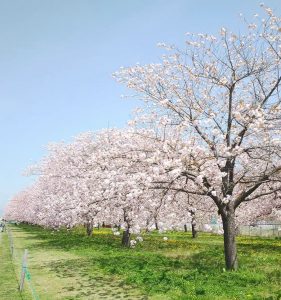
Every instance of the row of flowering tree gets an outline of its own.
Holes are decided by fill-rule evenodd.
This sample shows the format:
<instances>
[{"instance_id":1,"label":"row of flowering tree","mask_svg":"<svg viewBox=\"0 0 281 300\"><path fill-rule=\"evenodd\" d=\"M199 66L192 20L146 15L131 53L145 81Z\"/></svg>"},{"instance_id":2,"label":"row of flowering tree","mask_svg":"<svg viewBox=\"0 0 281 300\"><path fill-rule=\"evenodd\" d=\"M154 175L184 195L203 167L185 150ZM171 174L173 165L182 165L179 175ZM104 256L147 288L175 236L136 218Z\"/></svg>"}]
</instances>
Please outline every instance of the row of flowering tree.
<instances>
[{"instance_id":1,"label":"row of flowering tree","mask_svg":"<svg viewBox=\"0 0 281 300\"><path fill-rule=\"evenodd\" d=\"M179 228L184 228L187 222L192 222L192 227L195 228L195 214L197 210L197 218L202 220L215 212L210 202L208 207L199 199L195 200L187 194L184 189L185 183L181 185L182 189L175 190L164 187L160 189L158 182L166 182L178 177L179 170L172 166L172 162L176 160L161 148L167 146L167 137L157 137L154 131L148 130L122 130L113 129L95 133L88 133L78 136L72 144L53 144L49 146L49 153L40 163L29 168L28 173L39 177L33 186L15 196L7 207L5 217L11 219L27 222L53 228L58 228L62 226L72 227L78 224L84 224L89 235L92 233L94 224L106 224L124 228L124 244L128 245L130 232L139 232L144 229L148 231L155 228L161 230ZM178 140L170 141L170 146L178 144Z\"/></svg>"},{"instance_id":2,"label":"row of flowering tree","mask_svg":"<svg viewBox=\"0 0 281 300\"><path fill-rule=\"evenodd\" d=\"M9 220L15 220L57 229L61 227L72 227L83 224L86 228L88 236L92 234L94 226L102 223L123 229L122 244L129 247L131 233L138 233L155 229L160 231L186 229L186 223L191 223L193 237L196 237L196 222L209 223L211 217L217 213L217 209L207 194L193 192L194 187L187 178L186 159L193 159L193 147L189 147L180 134L170 131L167 125L158 124L158 131L147 129L133 129L123 130L111 129L96 133L86 133L79 136L70 144L53 144L49 146L49 154L38 164L30 167L27 173L39 176L37 180L32 186L16 195L9 204L4 217ZM278 207L278 198L265 198L261 204L257 201L250 206L245 205L240 213L236 214L240 222L248 222L254 220L257 216L272 213L273 209ZM200 186L201 178L199 174L195 184ZM178 158L185 152L185 161ZM216 178L218 182L223 178Z\"/></svg>"},{"instance_id":3,"label":"row of flowering tree","mask_svg":"<svg viewBox=\"0 0 281 300\"><path fill-rule=\"evenodd\" d=\"M280 155L281 111L280 103L281 61L281 30L280 19L268 8L264 8L264 19L256 15L254 23L246 23L245 34L235 34L222 27L218 37L205 34L187 34L185 50L161 44L167 51L160 63L124 68L114 74L117 80L136 92L144 102L142 109L138 110L135 119L130 122L132 128L121 130L114 129L80 135L73 143L52 145L48 156L37 165L31 168L30 173L39 175L34 186L16 196L10 203L5 216L50 227L85 225L91 234L94 224L103 223L124 227L123 243L128 245L131 233L146 229L173 229L184 226L188 220L192 222L195 237L196 217L207 221L215 211L220 215L223 224L225 261L227 270L236 270L238 265L235 237L237 224L280 209L281 171Z\"/></svg>"}]
</instances>

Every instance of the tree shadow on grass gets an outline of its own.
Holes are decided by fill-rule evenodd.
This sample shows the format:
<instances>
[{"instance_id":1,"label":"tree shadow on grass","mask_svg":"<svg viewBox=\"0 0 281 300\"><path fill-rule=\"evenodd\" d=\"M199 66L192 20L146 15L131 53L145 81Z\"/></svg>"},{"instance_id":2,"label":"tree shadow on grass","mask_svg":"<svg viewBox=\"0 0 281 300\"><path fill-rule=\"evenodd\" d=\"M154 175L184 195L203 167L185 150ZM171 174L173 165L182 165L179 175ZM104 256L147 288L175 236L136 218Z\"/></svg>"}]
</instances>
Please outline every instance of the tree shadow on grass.
<instances>
[{"instance_id":1,"label":"tree shadow on grass","mask_svg":"<svg viewBox=\"0 0 281 300\"><path fill-rule=\"evenodd\" d=\"M32 248L37 249L35 248L57 249L67 251L74 249L87 249L87 248L100 250L99 249L106 250L116 248L122 249L120 239L110 234L95 235L92 237L85 236L75 232L69 232L64 230L56 232L50 230L35 226L34 230L31 226L25 225L21 225L19 228L15 227L13 229L14 232L22 232L23 229L28 235L28 239L32 244Z\"/></svg>"},{"instance_id":2,"label":"tree shadow on grass","mask_svg":"<svg viewBox=\"0 0 281 300\"><path fill-rule=\"evenodd\" d=\"M269 284L275 278L277 281L281 272L276 272L264 273L258 272L258 268L254 270L245 268L237 272L224 272L224 257L222 248L217 246L192 255L187 258L172 258L162 255L154 255L142 253L128 253L125 257L122 253L114 255L102 255L93 257L91 263L107 273L120 276L126 278L126 282L143 288L149 294L168 293L172 294L176 291L180 291L183 296L204 297L214 297L224 296L228 299L244 299L242 298L237 298L241 293L252 292L254 288L260 287L262 289L264 284Z\"/></svg>"},{"instance_id":3,"label":"tree shadow on grass","mask_svg":"<svg viewBox=\"0 0 281 300\"><path fill-rule=\"evenodd\" d=\"M127 285L121 280L101 273L99 269L94 266L92 262L90 262L86 259L71 259L69 260L62 260L49 263L44 267L48 268L52 272L56 273L57 276L63 278L77 278L76 281L75 286L69 286L64 288L65 293L69 292L76 297L72 299L123 299L146 300L147 296L140 295L139 291Z\"/></svg>"},{"instance_id":4,"label":"tree shadow on grass","mask_svg":"<svg viewBox=\"0 0 281 300\"><path fill-rule=\"evenodd\" d=\"M77 260L54 262L52 266L58 276L72 276L66 270L76 270L83 279L79 291L83 297L82 293L90 293L94 285L99 286L98 281L102 287L111 287L110 290L115 290L111 286L112 279L115 275L124 278L124 283L139 287L149 294L156 294L180 291L183 295L207 299L218 296L224 296L228 299L244 299L238 296L264 284L270 285L270 280L278 280L280 273L272 269L266 273L261 269L265 266L269 266L267 262L260 264L255 261L257 253L261 255L265 252L271 254L274 259L280 254L280 246L278 241L241 238L238 238L238 253L242 268L237 272L223 272L224 265L223 246L218 237L213 237L216 243L212 243L212 236L205 240L192 240L188 236L186 240L176 241L169 241L169 243L159 243L161 237L150 239L135 249L123 249L120 244L120 239L109 234L94 235L90 238L74 232L59 232L52 235L50 231L44 231L40 228L36 230L28 228L25 229L36 240L42 240L33 247L48 249L59 249L65 251L76 250L82 258ZM188 256L180 255L176 257L169 257L168 252L179 247L191 252ZM110 294L112 298L108 299L131 299L119 294ZM106 290L100 291L100 299L110 293ZM101 273L110 275L108 277L100 276ZM90 286L85 286L84 279ZM154 251L160 249L161 253Z\"/></svg>"},{"instance_id":5,"label":"tree shadow on grass","mask_svg":"<svg viewBox=\"0 0 281 300\"><path fill-rule=\"evenodd\" d=\"M262 252L268 252L276 254L281 253L281 246L280 241L278 244L278 241L274 240L268 240L270 241L264 240L266 241L259 241L255 240L252 242L247 242L239 243L238 241L238 250L243 251L253 251L251 250Z\"/></svg>"}]
</instances>

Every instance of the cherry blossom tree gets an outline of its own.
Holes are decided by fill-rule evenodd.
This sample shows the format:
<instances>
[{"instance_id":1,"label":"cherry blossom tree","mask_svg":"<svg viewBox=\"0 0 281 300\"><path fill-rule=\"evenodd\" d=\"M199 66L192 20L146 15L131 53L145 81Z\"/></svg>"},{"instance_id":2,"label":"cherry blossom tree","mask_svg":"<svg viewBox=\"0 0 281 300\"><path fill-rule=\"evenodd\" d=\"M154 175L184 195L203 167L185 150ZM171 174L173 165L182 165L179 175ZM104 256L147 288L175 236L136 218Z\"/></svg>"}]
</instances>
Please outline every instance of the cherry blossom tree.
<instances>
[{"instance_id":1,"label":"cherry blossom tree","mask_svg":"<svg viewBox=\"0 0 281 300\"><path fill-rule=\"evenodd\" d=\"M264 198L275 198L281 188L280 175L280 129L281 109L280 105L281 59L281 19L275 15L270 8L264 7L263 16L254 15L254 22L246 23L245 34L236 34L222 27L218 37L206 34L187 34L186 47L182 49L161 44L168 51L160 63L123 68L114 75L119 82L126 84L128 88L138 92L140 98L145 101L147 112L142 121L154 122L164 118L169 126L174 128L175 134L182 137L183 146L179 157L165 161L177 174L173 180L165 181L158 180L158 188L182 190L188 194L209 198L215 203L222 219L224 234L225 263L228 270L235 270L238 266L237 252L235 238L235 213L237 208L244 203L250 204L253 200L263 204ZM169 141L166 146L172 151Z\"/></svg>"},{"instance_id":2,"label":"cherry blossom tree","mask_svg":"<svg viewBox=\"0 0 281 300\"><path fill-rule=\"evenodd\" d=\"M152 215L161 202L161 196L159 192L154 190L149 189L150 178L147 174L147 164L146 159L154 150L154 145L148 145L143 137L142 132L136 132L129 130L108 130L98 134L98 139L104 148L103 155L100 156L99 161L105 166L104 175L106 177L107 191L110 195L109 206L112 211L107 219L107 223L114 225L116 223L124 229L122 239L122 243L125 247L130 245L130 236L132 232L136 233L140 233L141 229L147 227ZM146 137L151 133L146 131Z\"/></svg>"},{"instance_id":3,"label":"cherry blossom tree","mask_svg":"<svg viewBox=\"0 0 281 300\"><path fill-rule=\"evenodd\" d=\"M29 174L39 175L39 180L41 184L41 191L45 210L44 214L50 222L49 226L63 226L72 227L78 224L82 224L86 226L86 231L89 236L92 234L94 222L98 220L98 216L101 210L102 202L105 198L102 196L105 191L103 185L103 176L96 158L98 153L92 133L85 133L75 138L74 142L67 144L53 144L49 145L49 154L40 162L36 165L30 167Z\"/></svg>"},{"instance_id":4,"label":"cherry blossom tree","mask_svg":"<svg viewBox=\"0 0 281 300\"><path fill-rule=\"evenodd\" d=\"M21 212L17 219L53 228L67 227L69 228L79 224L85 224L88 236L92 234L94 224L106 223L112 227L116 225L124 229L122 241L123 246L130 246L130 233L139 233L144 229L148 230L155 229L162 231L182 227L192 214L192 226L195 230L195 209L189 202L181 202L185 205L180 205L183 193L169 189L158 189L154 182L168 181L179 172L171 167L169 153L164 150L170 137L166 131L164 135L148 129L137 130L133 128L124 130L110 129L95 133L89 133L81 134L68 144L62 143L49 145L49 154L37 164L30 167L27 173L39 176L26 198L34 199L37 211L29 205L25 206L33 217L32 221ZM192 203L198 206L199 201ZM172 161L177 158L173 157Z\"/></svg>"}]
</instances>

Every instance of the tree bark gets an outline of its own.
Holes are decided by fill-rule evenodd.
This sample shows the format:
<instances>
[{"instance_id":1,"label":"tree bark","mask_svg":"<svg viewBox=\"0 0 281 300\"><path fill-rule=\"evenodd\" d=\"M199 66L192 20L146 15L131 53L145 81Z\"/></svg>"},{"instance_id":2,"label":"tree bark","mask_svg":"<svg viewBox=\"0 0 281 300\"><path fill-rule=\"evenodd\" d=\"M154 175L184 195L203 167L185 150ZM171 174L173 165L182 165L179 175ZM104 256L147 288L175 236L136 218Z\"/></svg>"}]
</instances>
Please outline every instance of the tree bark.
<instances>
[{"instance_id":1,"label":"tree bark","mask_svg":"<svg viewBox=\"0 0 281 300\"><path fill-rule=\"evenodd\" d=\"M88 237L92 236L93 232L93 223L92 222L88 222L86 225L86 230L87 236L90 236Z\"/></svg>"},{"instance_id":2,"label":"tree bark","mask_svg":"<svg viewBox=\"0 0 281 300\"><path fill-rule=\"evenodd\" d=\"M224 245L225 261L226 269L231 271L232 270L237 270L238 266L237 251L236 242L235 237L236 239L235 215L235 212L233 208L229 208L226 213L225 212L222 216L223 227L224 233Z\"/></svg>"},{"instance_id":3,"label":"tree bark","mask_svg":"<svg viewBox=\"0 0 281 300\"><path fill-rule=\"evenodd\" d=\"M158 230L159 230L158 222L157 217L158 216L154 216L154 221L155 229Z\"/></svg>"},{"instance_id":4,"label":"tree bark","mask_svg":"<svg viewBox=\"0 0 281 300\"><path fill-rule=\"evenodd\" d=\"M197 238L198 234L197 232L196 225L195 212L192 211L191 213L192 221L191 219L192 234L192 238Z\"/></svg>"},{"instance_id":5,"label":"tree bark","mask_svg":"<svg viewBox=\"0 0 281 300\"><path fill-rule=\"evenodd\" d=\"M197 238L198 234L196 228L196 224L192 224L192 238Z\"/></svg>"},{"instance_id":6,"label":"tree bark","mask_svg":"<svg viewBox=\"0 0 281 300\"><path fill-rule=\"evenodd\" d=\"M158 230L159 230L158 224L156 220L155 222L155 229Z\"/></svg>"},{"instance_id":7,"label":"tree bark","mask_svg":"<svg viewBox=\"0 0 281 300\"><path fill-rule=\"evenodd\" d=\"M130 247L130 234L129 229L127 229L123 231L122 242L122 246L126 247Z\"/></svg>"},{"instance_id":8,"label":"tree bark","mask_svg":"<svg viewBox=\"0 0 281 300\"><path fill-rule=\"evenodd\" d=\"M188 225L184 224L184 231L187 232L187 226Z\"/></svg>"}]
</instances>

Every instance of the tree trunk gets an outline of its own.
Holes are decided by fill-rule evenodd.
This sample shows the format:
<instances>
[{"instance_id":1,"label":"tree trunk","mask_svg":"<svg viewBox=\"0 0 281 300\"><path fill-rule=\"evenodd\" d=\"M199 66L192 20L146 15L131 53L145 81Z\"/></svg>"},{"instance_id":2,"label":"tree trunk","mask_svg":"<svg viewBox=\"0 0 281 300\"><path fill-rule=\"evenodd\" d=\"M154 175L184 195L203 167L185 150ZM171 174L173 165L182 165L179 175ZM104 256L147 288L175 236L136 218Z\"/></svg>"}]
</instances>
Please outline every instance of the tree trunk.
<instances>
[{"instance_id":1,"label":"tree trunk","mask_svg":"<svg viewBox=\"0 0 281 300\"><path fill-rule=\"evenodd\" d=\"M197 232L196 225L195 212L191 212L191 216L192 218L191 222L192 232L192 238L197 238L198 234Z\"/></svg>"},{"instance_id":2,"label":"tree trunk","mask_svg":"<svg viewBox=\"0 0 281 300\"><path fill-rule=\"evenodd\" d=\"M93 232L93 223L92 222L88 222L86 225L86 228L87 236L90 236L88 237L92 236Z\"/></svg>"},{"instance_id":3,"label":"tree trunk","mask_svg":"<svg viewBox=\"0 0 281 300\"><path fill-rule=\"evenodd\" d=\"M158 224L156 220L155 222L155 229L158 230L159 230Z\"/></svg>"},{"instance_id":4,"label":"tree trunk","mask_svg":"<svg viewBox=\"0 0 281 300\"><path fill-rule=\"evenodd\" d=\"M154 218L154 223L156 231L157 230L159 230L158 222L157 217L156 215Z\"/></svg>"},{"instance_id":5,"label":"tree trunk","mask_svg":"<svg viewBox=\"0 0 281 300\"><path fill-rule=\"evenodd\" d=\"M129 247L130 245L130 234L129 229L123 231L122 241L122 245L125 247Z\"/></svg>"},{"instance_id":6,"label":"tree trunk","mask_svg":"<svg viewBox=\"0 0 281 300\"><path fill-rule=\"evenodd\" d=\"M192 238L197 238L198 234L196 228L196 224L192 224Z\"/></svg>"},{"instance_id":7,"label":"tree trunk","mask_svg":"<svg viewBox=\"0 0 281 300\"><path fill-rule=\"evenodd\" d=\"M148 228L149 226L149 219L146 219L146 223L145 230L146 234L149 230Z\"/></svg>"},{"instance_id":8,"label":"tree trunk","mask_svg":"<svg viewBox=\"0 0 281 300\"><path fill-rule=\"evenodd\" d=\"M184 224L184 231L187 232L187 226L188 225Z\"/></svg>"},{"instance_id":9,"label":"tree trunk","mask_svg":"<svg viewBox=\"0 0 281 300\"><path fill-rule=\"evenodd\" d=\"M226 269L229 270L237 270L238 266L237 251L235 236L236 238L235 217L235 213L234 209L230 208L227 212L222 215L223 228L224 232L224 247L225 259Z\"/></svg>"}]
</instances>

